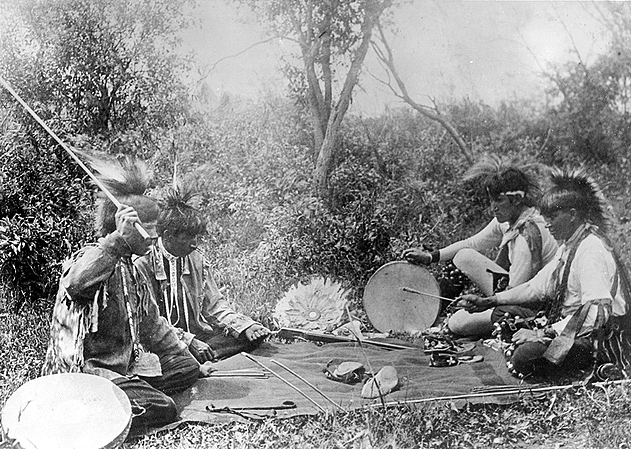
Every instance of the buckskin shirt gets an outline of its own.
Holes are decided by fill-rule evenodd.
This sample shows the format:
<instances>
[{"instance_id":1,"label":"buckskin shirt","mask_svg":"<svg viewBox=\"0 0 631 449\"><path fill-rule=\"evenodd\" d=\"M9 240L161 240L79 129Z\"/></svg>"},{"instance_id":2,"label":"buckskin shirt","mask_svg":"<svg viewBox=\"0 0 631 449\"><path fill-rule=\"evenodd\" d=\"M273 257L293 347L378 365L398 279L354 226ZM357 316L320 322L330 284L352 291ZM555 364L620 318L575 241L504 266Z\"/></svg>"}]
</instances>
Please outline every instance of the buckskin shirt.
<instances>
[{"instance_id":1,"label":"buckskin shirt","mask_svg":"<svg viewBox=\"0 0 631 449\"><path fill-rule=\"evenodd\" d=\"M149 278L155 295L160 304L161 314L167 317L171 324L183 330L181 338L188 345L195 336L214 334L218 331L236 338L246 329L256 322L250 318L235 312L219 290L212 276L209 264L197 249L185 257L175 257L167 252L160 238L148 255L137 258L134 262L139 271ZM172 296L174 285L177 290L176 294ZM173 267L177 268L172 272Z\"/></svg>"},{"instance_id":2,"label":"buckskin shirt","mask_svg":"<svg viewBox=\"0 0 631 449\"><path fill-rule=\"evenodd\" d=\"M94 374L111 379L121 376L133 375L139 353L146 351L159 355L188 353L187 347L160 315L155 301L142 274L137 271L124 251L127 246L121 235L116 231L94 244L84 247L65 263L51 321L51 339L42 370L43 375L66 372L81 372ZM160 375L160 363L153 365L151 376Z\"/></svg>"}]
</instances>

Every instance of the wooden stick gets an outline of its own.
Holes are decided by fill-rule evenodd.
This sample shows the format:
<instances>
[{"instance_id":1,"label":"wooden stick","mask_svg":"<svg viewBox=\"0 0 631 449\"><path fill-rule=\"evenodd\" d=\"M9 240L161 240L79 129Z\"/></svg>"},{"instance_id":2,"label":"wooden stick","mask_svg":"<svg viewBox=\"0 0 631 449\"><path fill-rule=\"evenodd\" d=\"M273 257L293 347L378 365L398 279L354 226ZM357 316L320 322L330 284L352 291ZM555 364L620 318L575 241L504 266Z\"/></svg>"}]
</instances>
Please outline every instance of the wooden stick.
<instances>
[{"instance_id":1,"label":"wooden stick","mask_svg":"<svg viewBox=\"0 0 631 449\"><path fill-rule=\"evenodd\" d=\"M210 373L208 377L252 377L267 378L268 376L267 372L258 370L228 370L226 371L214 371Z\"/></svg>"},{"instance_id":2,"label":"wooden stick","mask_svg":"<svg viewBox=\"0 0 631 449\"><path fill-rule=\"evenodd\" d=\"M290 328L281 328L280 330L273 332L280 338L288 338L287 336L294 338L300 337L306 340L317 341L326 343L341 342L356 343L357 341L355 337L342 336L312 331L307 331L302 329ZM418 349L417 347L366 339L361 339L362 344L381 347L387 349Z\"/></svg>"},{"instance_id":3,"label":"wooden stick","mask_svg":"<svg viewBox=\"0 0 631 449\"><path fill-rule=\"evenodd\" d=\"M455 302L459 300L457 299L453 299L440 296L432 294L426 292L422 292L408 287L401 287L399 288L403 291L408 292L423 296L426 296L450 302Z\"/></svg>"},{"instance_id":4,"label":"wooden stick","mask_svg":"<svg viewBox=\"0 0 631 449\"><path fill-rule=\"evenodd\" d=\"M22 106L35 120L39 124L45 129L48 133L70 156L84 171L113 204L118 208L121 204L107 188L89 169L78 157L45 123L12 88L0 75L0 83ZM145 239L149 238L148 234L138 222L134 223L137 230Z\"/></svg>"},{"instance_id":5,"label":"wooden stick","mask_svg":"<svg viewBox=\"0 0 631 449\"><path fill-rule=\"evenodd\" d=\"M241 354L261 367L276 377L284 383L296 391L312 403L323 412L326 412L326 409L324 408L314 400L307 395L301 390L297 387L292 384L281 376L245 352L241 352Z\"/></svg>"},{"instance_id":6,"label":"wooden stick","mask_svg":"<svg viewBox=\"0 0 631 449\"><path fill-rule=\"evenodd\" d=\"M318 388L303 377L289 368L283 364L273 359L269 360L275 364L286 370L309 386L322 396L328 401L342 411L346 411L346 410L326 395Z\"/></svg>"},{"instance_id":7,"label":"wooden stick","mask_svg":"<svg viewBox=\"0 0 631 449\"><path fill-rule=\"evenodd\" d=\"M377 407L430 402L444 400L451 400L477 398L508 395L528 392L529 393L543 392L559 390L564 390L577 387L582 387L586 386L582 381L576 384L557 386L530 388L517 388L514 390L505 390L493 392L475 393L438 397L425 398L413 400L394 401L383 404L369 404L368 406L372 408ZM624 380L599 382L591 384L602 387L606 386L617 385L631 382L631 379L622 379Z\"/></svg>"}]
</instances>

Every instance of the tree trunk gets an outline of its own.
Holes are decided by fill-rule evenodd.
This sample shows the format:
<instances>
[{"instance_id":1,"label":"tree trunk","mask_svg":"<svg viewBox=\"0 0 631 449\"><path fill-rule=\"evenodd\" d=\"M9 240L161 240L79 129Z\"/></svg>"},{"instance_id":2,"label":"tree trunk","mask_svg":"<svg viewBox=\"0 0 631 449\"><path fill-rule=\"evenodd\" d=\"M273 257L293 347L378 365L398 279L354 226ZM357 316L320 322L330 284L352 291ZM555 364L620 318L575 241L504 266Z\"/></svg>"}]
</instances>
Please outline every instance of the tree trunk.
<instances>
[{"instance_id":1,"label":"tree trunk","mask_svg":"<svg viewBox=\"0 0 631 449\"><path fill-rule=\"evenodd\" d=\"M366 8L365 17L362 27L363 38L355 53L338 101L332 110L328 120L323 142L318 154L313 180L316 193L320 198L326 197L328 193L328 180L334 154L337 137L341 124L350 104L353 90L356 84L372 38L372 32L382 13L390 5L392 1L378 2L378 1Z\"/></svg>"}]
</instances>

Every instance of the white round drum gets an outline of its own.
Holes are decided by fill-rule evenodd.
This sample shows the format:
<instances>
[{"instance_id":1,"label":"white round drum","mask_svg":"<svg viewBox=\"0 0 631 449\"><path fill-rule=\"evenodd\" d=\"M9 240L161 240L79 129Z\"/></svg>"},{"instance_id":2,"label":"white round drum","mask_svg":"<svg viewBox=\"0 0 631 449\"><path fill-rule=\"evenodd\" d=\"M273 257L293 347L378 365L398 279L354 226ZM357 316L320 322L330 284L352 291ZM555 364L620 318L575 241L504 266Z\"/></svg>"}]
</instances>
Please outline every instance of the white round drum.
<instances>
[{"instance_id":1,"label":"white round drum","mask_svg":"<svg viewBox=\"0 0 631 449\"><path fill-rule=\"evenodd\" d=\"M394 261L386 264L379 268L371 277L365 287L363 297L363 306L370 321L375 328L381 332L397 331L401 332L416 333L424 330L432 326L438 316L441 306L441 300L435 296L440 296L440 289L436 280L426 268L403 261Z\"/></svg>"},{"instance_id":2,"label":"white round drum","mask_svg":"<svg viewBox=\"0 0 631 449\"><path fill-rule=\"evenodd\" d=\"M129 399L122 390L109 380L94 375L75 373L68 373L45 376L29 381L17 389L6 402L1 415L2 428L9 441L15 441L22 449L108 449L118 447L125 439L129 431L132 415Z\"/></svg>"}]
</instances>

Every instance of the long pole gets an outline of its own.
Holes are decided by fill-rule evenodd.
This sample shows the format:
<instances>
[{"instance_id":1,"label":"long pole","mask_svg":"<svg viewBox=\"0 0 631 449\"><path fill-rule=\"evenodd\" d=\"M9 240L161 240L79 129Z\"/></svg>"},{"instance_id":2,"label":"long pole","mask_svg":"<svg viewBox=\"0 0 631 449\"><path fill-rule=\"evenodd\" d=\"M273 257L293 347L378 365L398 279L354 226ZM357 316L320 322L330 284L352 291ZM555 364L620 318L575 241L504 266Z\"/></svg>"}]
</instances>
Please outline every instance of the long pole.
<instances>
[{"instance_id":1,"label":"long pole","mask_svg":"<svg viewBox=\"0 0 631 449\"><path fill-rule=\"evenodd\" d=\"M42 127L70 156L84 171L99 188L117 208L122 205L107 188L90 170L78 157L46 124L29 106L5 80L1 75L0 77L0 83ZM144 230L140 224L136 222L135 226L138 232L145 238L149 238L148 233Z\"/></svg>"},{"instance_id":2,"label":"long pole","mask_svg":"<svg viewBox=\"0 0 631 449\"><path fill-rule=\"evenodd\" d=\"M329 402L342 411L347 411L334 401L314 385L302 376L300 375L283 364L273 359L270 360L270 361L284 369L305 383L326 399Z\"/></svg>"},{"instance_id":3,"label":"long pole","mask_svg":"<svg viewBox=\"0 0 631 449\"><path fill-rule=\"evenodd\" d=\"M536 387L532 388L516 386L513 390L508 389L500 391L495 391L455 395L439 397L434 397L411 400L405 400L388 402L381 404L370 404L366 406L370 407L391 406L407 404L414 404L446 400L451 400L479 398L517 394L543 392L563 390L579 387L584 387L588 385L583 382L567 385L540 387ZM631 379L622 379L624 380L597 382L591 384L601 387L624 384L631 382Z\"/></svg>"},{"instance_id":4,"label":"long pole","mask_svg":"<svg viewBox=\"0 0 631 449\"><path fill-rule=\"evenodd\" d=\"M241 352L241 354L258 365L271 374L280 380L308 400L324 413L327 410L319 404L305 393L297 387L269 368L245 352Z\"/></svg>"}]
</instances>

